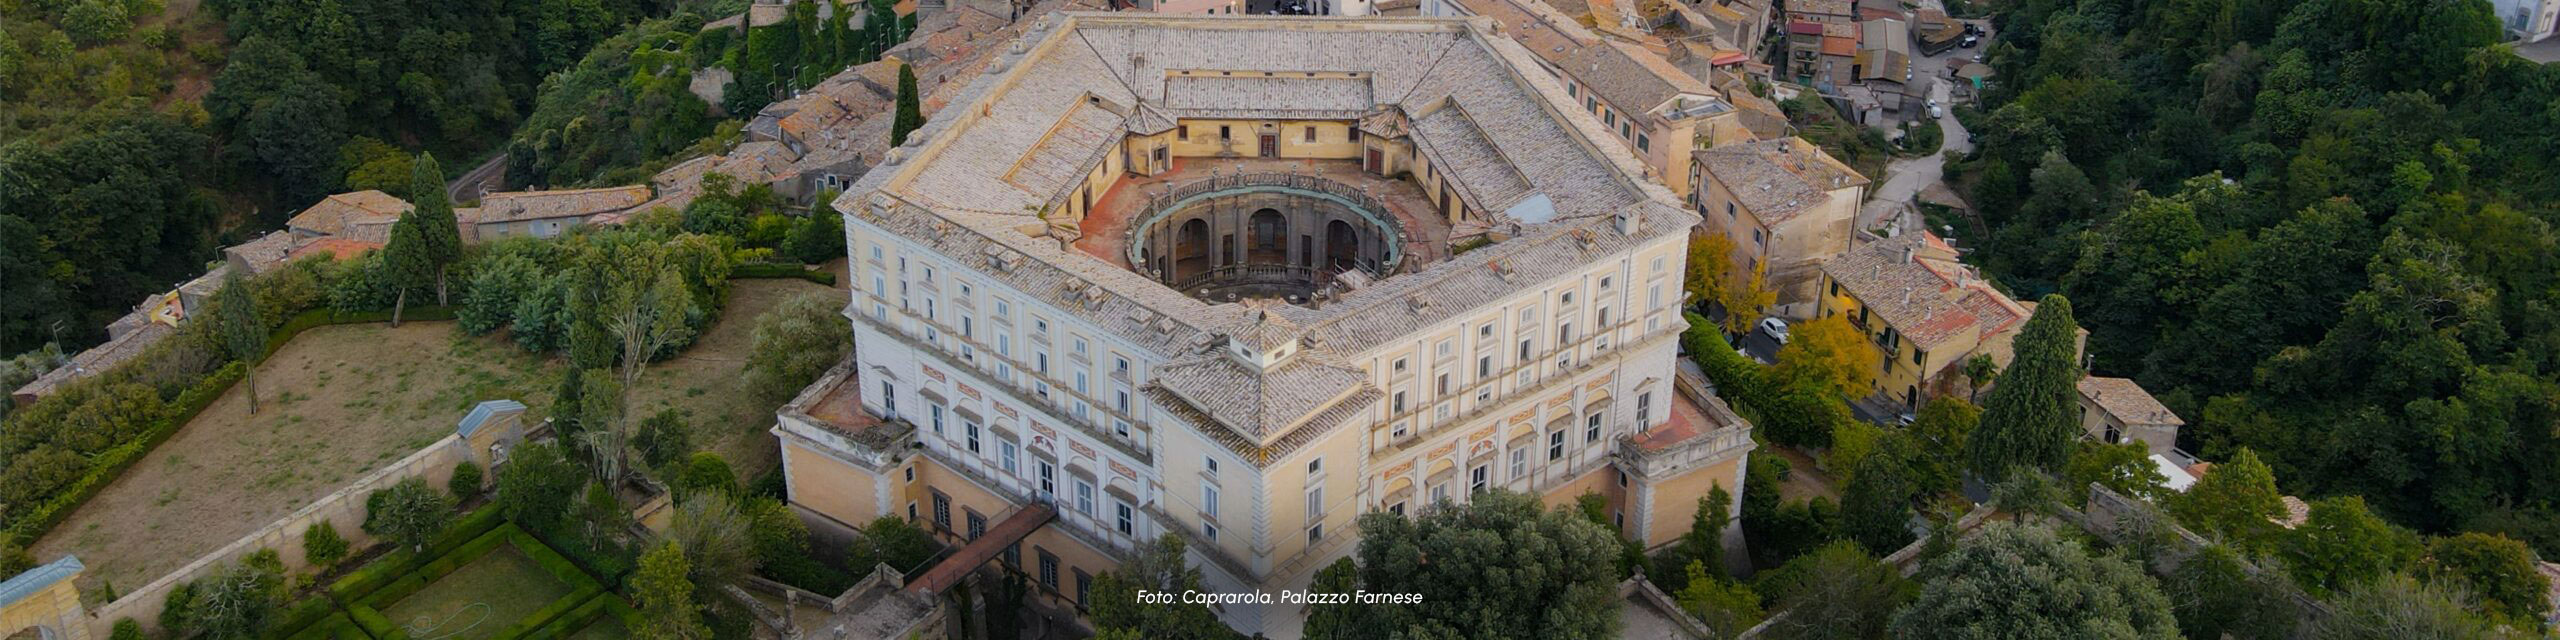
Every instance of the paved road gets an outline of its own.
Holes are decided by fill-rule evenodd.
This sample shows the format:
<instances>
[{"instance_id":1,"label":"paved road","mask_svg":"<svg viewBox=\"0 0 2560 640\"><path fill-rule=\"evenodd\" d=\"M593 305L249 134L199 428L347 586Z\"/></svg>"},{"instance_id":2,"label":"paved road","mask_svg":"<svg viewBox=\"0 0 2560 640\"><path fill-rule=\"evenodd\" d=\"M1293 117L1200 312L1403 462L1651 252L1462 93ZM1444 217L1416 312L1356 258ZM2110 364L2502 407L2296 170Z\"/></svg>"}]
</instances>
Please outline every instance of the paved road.
<instances>
[{"instance_id":1,"label":"paved road","mask_svg":"<svg viewBox=\"0 0 2560 640\"><path fill-rule=\"evenodd\" d=\"M1882 228L1890 222L1898 223L1902 232L1920 231L1927 224L1918 214L1904 215L1921 191L1941 181L1945 163L1950 154L1959 155L1969 153L1973 148L1968 132L1954 116L1951 100L1951 82L1945 69L1970 61L1974 53L1989 45L1987 38L1978 48L1952 48L1936 56L1922 57L1916 64L1932 78L1929 100L1940 106L1941 113L1937 119L1944 141L1939 152L1926 157L1898 159L1888 164L1888 180L1874 187L1872 196L1862 207L1858 217L1859 229L1869 230Z\"/></svg>"},{"instance_id":2,"label":"paved road","mask_svg":"<svg viewBox=\"0 0 2560 640\"><path fill-rule=\"evenodd\" d=\"M448 196L450 201L457 204L477 200L483 192L503 188L503 180L508 156L502 152L448 183Z\"/></svg>"}]
</instances>

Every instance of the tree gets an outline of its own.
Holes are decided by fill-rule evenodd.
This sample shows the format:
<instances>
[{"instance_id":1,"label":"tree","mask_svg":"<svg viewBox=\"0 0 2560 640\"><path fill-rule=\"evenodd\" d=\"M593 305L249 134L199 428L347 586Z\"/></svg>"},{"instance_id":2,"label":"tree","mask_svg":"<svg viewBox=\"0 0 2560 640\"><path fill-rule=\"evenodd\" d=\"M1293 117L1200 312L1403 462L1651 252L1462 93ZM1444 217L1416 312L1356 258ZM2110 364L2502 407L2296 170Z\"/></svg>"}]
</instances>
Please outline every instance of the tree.
<instances>
[{"instance_id":1,"label":"tree","mask_svg":"<svg viewBox=\"0 0 2560 640\"><path fill-rule=\"evenodd\" d=\"M436 491L421 478L413 476L368 496L367 518L363 526L365 531L414 550L423 550L424 544L442 532L449 521L453 505L450 498Z\"/></svg>"},{"instance_id":2,"label":"tree","mask_svg":"<svg viewBox=\"0 0 2560 640\"><path fill-rule=\"evenodd\" d=\"M210 576L197 580L189 591L189 601L182 609L182 628L192 635L219 640L244 640L258 637L280 617L286 595L286 586L281 563L275 560L273 550L264 550Z\"/></svg>"},{"instance_id":3,"label":"tree","mask_svg":"<svg viewBox=\"0 0 2560 640\"><path fill-rule=\"evenodd\" d=\"M449 304L447 274L461 260L463 248L455 213L440 166L431 154L421 153L413 165L409 198L414 206L411 215L417 216L425 243L427 261L432 271L439 305Z\"/></svg>"},{"instance_id":4,"label":"tree","mask_svg":"<svg viewBox=\"0 0 2560 640\"><path fill-rule=\"evenodd\" d=\"M1732 238L1720 233L1692 233L1687 249L1687 265L1682 288L1692 303L1714 302L1725 311L1723 329L1730 334L1745 334L1758 322L1764 309L1775 302L1775 292L1766 287L1765 268L1746 270L1733 263L1734 248Z\"/></svg>"},{"instance_id":5,"label":"tree","mask_svg":"<svg viewBox=\"0 0 2560 640\"><path fill-rule=\"evenodd\" d=\"M2046 295L2012 342L2015 356L2008 370L2001 374L2002 383L1986 397L1981 421L1968 440L1972 470L1984 478L1995 479L2019 468L2048 472L2061 468L2077 435L2077 382L2082 374L2075 361L2077 354L2077 329L2070 301L2059 295Z\"/></svg>"},{"instance_id":6,"label":"tree","mask_svg":"<svg viewBox=\"0 0 2560 640\"><path fill-rule=\"evenodd\" d=\"M479 494L483 487L484 474L480 466L468 460L457 463L448 479L447 491L458 500L464 500Z\"/></svg>"},{"instance_id":7,"label":"tree","mask_svg":"<svg viewBox=\"0 0 2560 640\"><path fill-rule=\"evenodd\" d=\"M2322 640L2403 640L2421 638L2452 640L2499 640L2518 637L2495 626L2487 617L2474 612L2470 596L2457 588L2421 582L2403 574L2392 574L2350 587L2329 601L2331 612L2315 624L2312 637Z\"/></svg>"},{"instance_id":8,"label":"tree","mask_svg":"<svg viewBox=\"0 0 2560 640\"><path fill-rule=\"evenodd\" d=\"M1686 567L1693 562L1702 562L1712 575L1726 576L1722 536L1731 519L1732 497L1720 483L1711 487L1708 495L1698 498L1691 528L1653 560L1648 578L1667 591L1676 593L1687 586Z\"/></svg>"},{"instance_id":9,"label":"tree","mask_svg":"<svg viewBox=\"0 0 2560 640\"><path fill-rule=\"evenodd\" d=\"M634 439L634 446L641 451L643 462L665 474L673 471L668 467L691 449L690 430L676 409L668 407L642 421Z\"/></svg>"},{"instance_id":10,"label":"tree","mask_svg":"<svg viewBox=\"0 0 2560 640\"><path fill-rule=\"evenodd\" d=\"M1775 640L1848 640L1887 637L1886 627L1894 611L1913 598L1919 589L1893 566L1882 563L1850 541L1836 541L1824 545L1761 576L1755 586L1775 611L1820 612L1816 615L1801 613L1787 615L1773 622L1763 636Z\"/></svg>"},{"instance_id":11,"label":"tree","mask_svg":"<svg viewBox=\"0 0 2560 640\"><path fill-rule=\"evenodd\" d=\"M2417 535L2387 522L2369 511L2361 497L2347 496L2312 501L2305 522L2284 534L2278 552L2298 585L2314 595L2325 596L2377 580L2389 574L2409 568L2421 551Z\"/></svg>"},{"instance_id":12,"label":"tree","mask_svg":"<svg viewBox=\"0 0 2560 640\"><path fill-rule=\"evenodd\" d=\"M1909 461L1913 480L1926 496L1959 490L1966 463L1967 441L1980 419L1981 410L1966 400L1943 395L1924 404L1912 423L1900 432L1900 437L1889 440L1887 445L1906 448L1911 454Z\"/></svg>"},{"instance_id":13,"label":"tree","mask_svg":"<svg viewBox=\"0 0 2560 640\"><path fill-rule=\"evenodd\" d=\"M334 566L345 557L349 550L349 543L337 532L331 521L323 520L306 527L303 537L303 547L306 563L323 571Z\"/></svg>"},{"instance_id":14,"label":"tree","mask_svg":"<svg viewBox=\"0 0 2560 640\"><path fill-rule=\"evenodd\" d=\"M147 640L148 636L143 631L140 623L130 618L118 619L112 629L109 640Z\"/></svg>"},{"instance_id":15,"label":"tree","mask_svg":"<svg viewBox=\"0 0 2560 640\"><path fill-rule=\"evenodd\" d=\"M899 68L891 142L892 147L903 146L911 134L922 126L925 120L920 111L920 97L912 65L901 64Z\"/></svg>"},{"instance_id":16,"label":"tree","mask_svg":"<svg viewBox=\"0 0 2560 640\"><path fill-rule=\"evenodd\" d=\"M673 480L677 488L689 493L715 493L730 497L738 496L739 490L735 474L730 465L716 454L708 451L691 454L681 476Z\"/></svg>"},{"instance_id":17,"label":"tree","mask_svg":"<svg viewBox=\"0 0 2560 640\"><path fill-rule=\"evenodd\" d=\"M1320 602L1309 606L1309 617L1305 628L1329 630L1330 636L1308 636L1327 640L1346 640L1384 636L1381 629L1362 627L1363 615L1358 609L1367 605L1350 601L1340 602ZM1353 595L1361 591L1358 568L1353 558L1343 557L1318 571L1310 588L1309 593Z\"/></svg>"},{"instance_id":18,"label":"tree","mask_svg":"<svg viewBox=\"0 0 2560 640\"><path fill-rule=\"evenodd\" d=\"M850 345L850 332L844 330L841 318L826 300L813 293L794 297L758 316L746 365L748 386L770 401L786 400L843 358Z\"/></svg>"},{"instance_id":19,"label":"tree","mask_svg":"<svg viewBox=\"0 0 2560 640\"><path fill-rule=\"evenodd\" d=\"M1372 624L1428 637L1478 637L1520 635L1549 638L1613 638L1617 630L1616 596L1618 541L1607 528L1563 510L1543 512L1534 497L1498 489L1480 493L1465 504L1447 505L1413 519L1383 511L1362 516L1358 561L1362 587L1373 592L1419 593L1423 604L1385 604L1366 608ZM1322 637L1321 630L1310 628L1310 635Z\"/></svg>"},{"instance_id":20,"label":"tree","mask_svg":"<svg viewBox=\"0 0 2560 640\"><path fill-rule=\"evenodd\" d=\"M2430 582L2449 582L2478 597L2481 608L2492 618L2524 628L2532 628L2550 612L2549 581L2538 569L2533 551L2517 540L2494 534L2466 532L2431 540L2427 546L2422 572Z\"/></svg>"},{"instance_id":21,"label":"tree","mask_svg":"<svg viewBox=\"0 0 2560 640\"><path fill-rule=\"evenodd\" d=\"M845 235L840 216L830 211L814 212L799 224L792 226L781 247L781 252L805 264L818 264L846 256ZM816 202L826 203L833 201L832 192L821 193Z\"/></svg>"},{"instance_id":22,"label":"tree","mask_svg":"<svg viewBox=\"0 0 2560 640\"><path fill-rule=\"evenodd\" d=\"M539 532L558 532L568 515L571 503L584 483L584 474L571 463L555 442L538 442L519 448L497 474L495 500L508 520L521 527Z\"/></svg>"},{"instance_id":23,"label":"tree","mask_svg":"<svg viewBox=\"0 0 2560 640\"><path fill-rule=\"evenodd\" d=\"M642 624L632 631L636 637L646 640L699 640L711 637L710 629L704 624L694 596L695 585L687 578L693 572L683 551L675 542L665 542L654 547L640 558L638 570L632 579L632 593Z\"/></svg>"},{"instance_id":24,"label":"tree","mask_svg":"<svg viewBox=\"0 0 2560 640\"><path fill-rule=\"evenodd\" d=\"M883 516L862 527L862 535L856 546L860 547L854 555L871 558L873 562L887 564L897 571L909 572L918 570L934 553L929 533L902 519L892 516ZM873 568L869 566L856 566L857 573L868 575Z\"/></svg>"},{"instance_id":25,"label":"tree","mask_svg":"<svg viewBox=\"0 0 2560 640\"><path fill-rule=\"evenodd\" d=\"M2013 523L2022 524L2027 515L2049 515L2062 506L2063 492L2049 475L2021 470L2010 474L1992 485L1990 504L1998 509L2010 513Z\"/></svg>"},{"instance_id":26,"label":"tree","mask_svg":"<svg viewBox=\"0 0 2560 640\"><path fill-rule=\"evenodd\" d=\"M401 216L391 229L389 240L382 253L386 279L397 292L390 325L398 327L409 292L433 283L439 268L435 258L434 241L429 238L418 213L413 211Z\"/></svg>"},{"instance_id":27,"label":"tree","mask_svg":"<svg viewBox=\"0 0 2560 640\"><path fill-rule=\"evenodd\" d=\"M1979 353L1967 358L1962 370L1968 385L1967 402L1977 401L1981 388L1994 382L1998 378L1999 368L1990 353Z\"/></svg>"},{"instance_id":28,"label":"tree","mask_svg":"<svg viewBox=\"0 0 2560 640\"><path fill-rule=\"evenodd\" d=\"M1920 496L1920 489L1911 481L1909 468L1904 459L1910 452L1886 449L1860 460L1841 498L1841 534L1873 553L1890 555L1915 539L1910 529L1914 500Z\"/></svg>"},{"instance_id":29,"label":"tree","mask_svg":"<svg viewBox=\"0 0 2560 640\"><path fill-rule=\"evenodd\" d=\"M2088 440L2076 442L2062 472L2065 484L2062 488L2073 505L2085 504L2092 484L2102 485L2120 494L2145 500L2154 500L2166 494L2165 479L2151 460L2147 446L2139 442L2128 442L2110 445Z\"/></svg>"},{"instance_id":30,"label":"tree","mask_svg":"<svg viewBox=\"0 0 2560 640\"><path fill-rule=\"evenodd\" d=\"M1792 331L1791 339L1779 350L1777 366L1771 372L1781 385L1793 388L1811 387L1822 389L1837 397L1856 397L1871 394L1882 356L1871 341L1843 317L1834 315L1797 324Z\"/></svg>"},{"instance_id":31,"label":"tree","mask_svg":"<svg viewBox=\"0 0 2560 640\"><path fill-rule=\"evenodd\" d=\"M236 360L244 364L244 380L250 415L255 415L257 410L256 363L263 357L266 344L266 326L251 295L250 284L238 268L228 273L221 289L216 292L213 300L214 322L225 349Z\"/></svg>"},{"instance_id":32,"label":"tree","mask_svg":"<svg viewBox=\"0 0 2560 640\"><path fill-rule=\"evenodd\" d=\"M1185 545L1178 535L1168 533L1151 542L1142 544L1118 570L1098 577L1090 590L1090 617L1098 630L1131 630L1151 639L1196 640L1222 639L1235 636L1205 604L1147 605L1138 603L1138 592L1182 593L1201 589L1201 572L1185 563Z\"/></svg>"},{"instance_id":33,"label":"tree","mask_svg":"<svg viewBox=\"0 0 2560 640\"><path fill-rule=\"evenodd\" d=\"M2169 603L2152 580L2130 562L2118 556L2092 556L2077 543L2064 539L2048 528L1992 522L1958 544L1951 552L1929 562L1927 572L1940 577L1923 586L1916 599L1894 615L1892 629L1898 638L2061 638L2065 637L2176 638L2178 630Z\"/></svg>"},{"instance_id":34,"label":"tree","mask_svg":"<svg viewBox=\"0 0 2560 640\"><path fill-rule=\"evenodd\" d=\"M1684 570L1687 586L1673 594L1673 598L1682 610L1699 619L1717 637L1736 637L1761 622L1766 616L1760 602L1760 596L1744 585L1710 575L1702 563L1694 561Z\"/></svg>"},{"instance_id":35,"label":"tree","mask_svg":"<svg viewBox=\"0 0 2560 640\"><path fill-rule=\"evenodd\" d=\"M2244 447L2199 480L2185 492L2168 498L2165 506L2182 524L2204 535L2224 540L2244 551L2264 551L2276 540L2278 528L2270 519L2285 516L2285 509L2270 470L2252 450Z\"/></svg>"},{"instance_id":36,"label":"tree","mask_svg":"<svg viewBox=\"0 0 2560 640\"><path fill-rule=\"evenodd\" d=\"M714 590L740 582L755 569L756 559L749 535L752 526L732 496L719 493L695 494L678 503L666 536L682 548L690 566L687 576L692 584Z\"/></svg>"},{"instance_id":37,"label":"tree","mask_svg":"<svg viewBox=\"0 0 2560 640\"><path fill-rule=\"evenodd\" d=\"M2278 640L2290 638L2302 613L2294 604L2292 588L2278 575L2254 573L2229 545L2207 545L2181 562L2177 569L2161 581L2183 634L2190 638L2237 638L2243 640Z\"/></svg>"}]
</instances>

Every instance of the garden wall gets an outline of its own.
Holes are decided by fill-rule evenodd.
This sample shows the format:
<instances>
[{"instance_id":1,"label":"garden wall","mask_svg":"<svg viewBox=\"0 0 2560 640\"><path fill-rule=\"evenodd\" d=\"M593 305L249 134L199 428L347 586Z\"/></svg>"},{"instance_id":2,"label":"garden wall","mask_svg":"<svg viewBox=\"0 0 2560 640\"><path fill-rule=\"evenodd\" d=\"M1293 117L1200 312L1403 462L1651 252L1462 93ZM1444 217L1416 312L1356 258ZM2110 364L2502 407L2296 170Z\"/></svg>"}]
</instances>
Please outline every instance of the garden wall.
<instances>
[{"instance_id":1,"label":"garden wall","mask_svg":"<svg viewBox=\"0 0 2560 640\"><path fill-rule=\"evenodd\" d=\"M350 544L351 549L363 549L375 540L362 530L368 494L411 477L422 477L433 487L444 487L456 464L471 459L469 448L458 435L449 435L411 455L360 478L281 519L243 537L133 591L120 594L117 600L92 609L91 627L95 637L106 637L116 620L130 618L142 624L146 630L157 632L159 614L169 593L176 586L216 572L263 548L276 550L290 575L310 569L302 550L303 535L309 526L327 520Z\"/></svg>"}]
</instances>

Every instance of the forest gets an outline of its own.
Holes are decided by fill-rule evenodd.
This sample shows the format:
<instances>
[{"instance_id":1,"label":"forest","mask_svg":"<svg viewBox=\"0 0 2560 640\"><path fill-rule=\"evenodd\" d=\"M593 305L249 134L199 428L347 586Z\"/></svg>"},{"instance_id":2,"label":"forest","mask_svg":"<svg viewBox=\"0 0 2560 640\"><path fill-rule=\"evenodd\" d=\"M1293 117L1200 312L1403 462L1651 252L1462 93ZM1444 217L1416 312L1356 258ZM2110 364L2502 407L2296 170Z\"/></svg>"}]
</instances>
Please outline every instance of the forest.
<instances>
[{"instance_id":1,"label":"forest","mask_svg":"<svg viewBox=\"0 0 2560 640\"><path fill-rule=\"evenodd\" d=\"M2022 0L2002 7L1984 111L1967 113L1984 150L1949 168L1980 215L1955 234L1980 264L2021 299L2058 291L2073 300L2089 336L2087 366L2097 375L2132 376L2189 422L2180 444L2212 461L2246 448L2260 454L2288 493L2310 498L2357 495L2400 524L2428 532L2487 531L2527 540L2548 557L2560 554L2560 441L2560 255L2552 225L2560 210L2560 67L2530 63L2499 43L2501 29L2488 3L2427 0Z\"/></svg>"},{"instance_id":2,"label":"forest","mask_svg":"<svg viewBox=\"0 0 2560 640\"><path fill-rule=\"evenodd\" d=\"M738 121L778 95L813 84L843 66L871 60L914 28L912 21L819 21L816 3L803 3L784 23L746 33L700 30L708 19L742 11L746 0L578 0L425 2L414 0L218 0L164 4L162 0L0 0L0 291L0 354L21 354L50 343L69 353L104 340L104 325L144 298L202 273L219 248L262 234L329 193L372 188L409 198L410 159L425 151L445 159L455 176L502 152L511 152L510 187L638 182L665 163L734 140ZM710 105L687 90L694 72L711 65L748 69L733 80L726 105ZM876 3L827 9L836 18L888 8ZM793 70L793 78L770 78L774 68Z\"/></svg>"}]
</instances>

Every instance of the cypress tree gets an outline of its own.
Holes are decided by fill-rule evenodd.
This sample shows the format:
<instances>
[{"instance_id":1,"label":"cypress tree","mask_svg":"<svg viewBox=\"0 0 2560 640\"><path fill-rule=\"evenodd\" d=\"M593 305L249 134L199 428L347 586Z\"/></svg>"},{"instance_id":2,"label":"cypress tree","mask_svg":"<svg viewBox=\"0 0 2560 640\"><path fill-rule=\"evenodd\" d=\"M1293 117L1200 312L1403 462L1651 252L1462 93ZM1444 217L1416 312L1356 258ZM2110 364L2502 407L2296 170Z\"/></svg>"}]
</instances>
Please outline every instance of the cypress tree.
<instances>
[{"instance_id":1,"label":"cypress tree","mask_svg":"<svg viewBox=\"0 0 2560 640\"><path fill-rule=\"evenodd\" d=\"M410 189L413 200L413 214L418 218L427 268L432 272L439 304L449 304L446 271L461 258L462 246L456 217L443 172L431 154L422 152L413 165Z\"/></svg>"},{"instance_id":2,"label":"cypress tree","mask_svg":"<svg viewBox=\"0 0 2560 640\"><path fill-rule=\"evenodd\" d=\"M892 146L902 146L912 132L920 128L925 118L921 115L916 77L911 66L902 64L899 71L895 119L893 123Z\"/></svg>"},{"instance_id":3,"label":"cypress tree","mask_svg":"<svg viewBox=\"0 0 2560 640\"><path fill-rule=\"evenodd\" d=\"M397 327L404 311L406 298L411 291L431 284L434 280L434 266L431 243L426 237L419 215L414 211L397 219L393 226L383 256L386 279L397 291L391 325Z\"/></svg>"},{"instance_id":4,"label":"cypress tree","mask_svg":"<svg viewBox=\"0 0 2560 640\"><path fill-rule=\"evenodd\" d=\"M2078 430L2076 422L2076 381L2082 376L2076 361L2077 325L2069 301L2058 293L2045 296L2013 342L2014 360L1997 385L1985 398L1982 419L1967 443L1973 472L1987 480L1995 480L2009 473L2013 466L2048 472L2059 468L2066 460Z\"/></svg>"}]
</instances>

